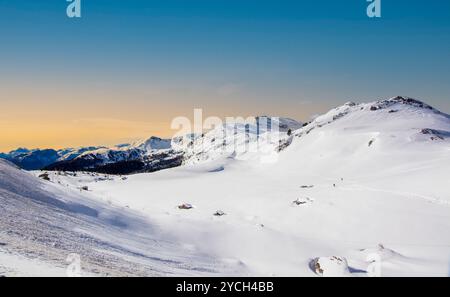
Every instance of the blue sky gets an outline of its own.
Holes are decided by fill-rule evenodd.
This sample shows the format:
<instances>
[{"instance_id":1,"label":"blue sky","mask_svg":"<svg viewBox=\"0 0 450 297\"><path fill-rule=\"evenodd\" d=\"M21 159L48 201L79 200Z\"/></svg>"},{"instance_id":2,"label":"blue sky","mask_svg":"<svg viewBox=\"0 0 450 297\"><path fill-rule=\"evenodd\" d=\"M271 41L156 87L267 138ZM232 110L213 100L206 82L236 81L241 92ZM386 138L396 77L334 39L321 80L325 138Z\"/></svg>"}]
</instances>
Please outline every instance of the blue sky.
<instances>
[{"instance_id":1,"label":"blue sky","mask_svg":"<svg viewBox=\"0 0 450 297\"><path fill-rule=\"evenodd\" d=\"M67 118L76 119L82 116L74 111L89 104L96 107L101 117L128 120L133 117L146 122L156 118L161 122L169 122L175 108L179 116L198 106L218 115L278 114L303 119L349 100L365 101L398 95L405 95L422 99L446 112L450 112L450 0L382 0L382 19L369 19L366 15L367 2L363 0L290 1L286 0L82 0L82 19L69 19L65 13L67 2L63 0L0 0L0 101L15 119L20 113L19 101L35 106L36 116L46 114L44 109L71 110Z\"/></svg>"}]
</instances>

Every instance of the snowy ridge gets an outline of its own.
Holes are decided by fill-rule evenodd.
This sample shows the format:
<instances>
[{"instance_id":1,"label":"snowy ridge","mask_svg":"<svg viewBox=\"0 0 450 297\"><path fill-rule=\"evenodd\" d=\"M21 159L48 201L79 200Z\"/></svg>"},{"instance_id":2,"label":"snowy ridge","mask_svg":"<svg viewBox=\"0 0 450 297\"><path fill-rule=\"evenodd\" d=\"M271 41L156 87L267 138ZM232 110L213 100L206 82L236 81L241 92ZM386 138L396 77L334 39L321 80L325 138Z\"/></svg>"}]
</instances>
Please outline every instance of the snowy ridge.
<instances>
[{"instance_id":1,"label":"snowy ridge","mask_svg":"<svg viewBox=\"0 0 450 297\"><path fill-rule=\"evenodd\" d=\"M377 101L370 103L364 103L358 104L351 102L345 104L332 110L327 113L316 118L306 126L294 132L295 136L301 137L308 134L315 129L323 127L334 123L341 119L347 123L354 120L364 122L364 126L357 127L362 129L370 126L381 131L385 129L392 132L392 129L405 130L409 128L411 132L424 134L422 130L430 129L431 134L434 128L437 134L441 133L443 136L447 135L446 131L449 130L448 124L450 120L450 116L441 112L418 100L406 97L397 96L390 99Z\"/></svg>"},{"instance_id":2,"label":"snowy ridge","mask_svg":"<svg viewBox=\"0 0 450 297\"><path fill-rule=\"evenodd\" d=\"M163 150L167 150L171 149L171 141L166 139L162 139L157 137L151 137L150 139L138 141L132 144L124 144L116 146L112 148L103 148L92 150L88 150L82 154L76 157L79 158L90 159L94 159L99 160L100 164L104 164L117 162L131 160L135 160L140 158L146 155L150 155L156 151Z\"/></svg>"}]
</instances>

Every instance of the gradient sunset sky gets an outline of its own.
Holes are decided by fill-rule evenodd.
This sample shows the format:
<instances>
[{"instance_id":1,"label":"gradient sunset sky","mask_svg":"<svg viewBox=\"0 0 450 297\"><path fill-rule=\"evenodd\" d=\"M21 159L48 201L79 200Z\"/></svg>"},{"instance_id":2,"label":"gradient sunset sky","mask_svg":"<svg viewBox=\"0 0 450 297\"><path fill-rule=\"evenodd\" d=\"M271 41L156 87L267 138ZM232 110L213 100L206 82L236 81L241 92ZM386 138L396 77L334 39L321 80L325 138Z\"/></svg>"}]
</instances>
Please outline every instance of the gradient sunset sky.
<instances>
[{"instance_id":1,"label":"gradient sunset sky","mask_svg":"<svg viewBox=\"0 0 450 297\"><path fill-rule=\"evenodd\" d=\"M0 151L8 151L17 147L40 148L56 148L92 145L112 145L155 135L167 137L175 133L170 128L171 120L177 116L192 117L194 108L203 108L205 115L228 116L275 115L306 121L312 116L349 101L362 102L402 95L418 98L450 114L450 0L382 0L382 19L369 19L366 14L367 0L332 0L308 1L294 0L82 0L82 19L69 19L65 13L68 3L64 0L0 0Z\"/></svg>"}]
</instances>

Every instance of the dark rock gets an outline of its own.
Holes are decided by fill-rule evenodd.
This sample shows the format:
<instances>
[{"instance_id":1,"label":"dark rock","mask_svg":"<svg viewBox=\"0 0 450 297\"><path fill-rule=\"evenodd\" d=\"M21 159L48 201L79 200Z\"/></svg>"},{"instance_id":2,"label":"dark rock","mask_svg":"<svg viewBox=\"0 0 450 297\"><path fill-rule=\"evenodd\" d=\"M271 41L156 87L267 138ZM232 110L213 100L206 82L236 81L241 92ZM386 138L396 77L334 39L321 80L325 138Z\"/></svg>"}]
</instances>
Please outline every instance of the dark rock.
<instances>
[{"instance_id":1,"label":"dark rock","mask_svg":"<svg viewBox=\"0 0 450 297\"><path fill-rule=\"evenodd\" d=\"M44 173L40 175L39 174L39 178L44 179L42 180L50 181L49 174L48 173Z\"/></svg>"},{"instance_id":2,"label":"dark rock","mask_svg":"<svg viewBox=\"0 0 450 297\"><path fill-rule=\"evenodd\" d=\"M286 139L283 139L279 141L279 144L276 150L278 151L276 152L280 152L284 150L291 145L293 141L293 137L291 136Z\"/></svg>"},{"instance_id":3,"label":"dark rock","mask_svg":"<svg viewBox=\"0 0 450 297\"><path fill-rule=\"evenodd\" d=\"M292 203L298 206L313 202L313 200L307 197L303 199L301 199L299 198L293 201Z\"/></svg>"},{"instance_id":4,"label":"dark rock","mask_svg":"<svg viewBox=\"0 0 450 297\"><path fill-rule=\"evenodd\" d=\"M425 134L423 135L428 135L432 136L429 138L432 140L444 140L445 137L450 137L450 132L446 131L442 131L426 128L428 129L422 129L420 133Z\"/></svg>"}]
</instances>

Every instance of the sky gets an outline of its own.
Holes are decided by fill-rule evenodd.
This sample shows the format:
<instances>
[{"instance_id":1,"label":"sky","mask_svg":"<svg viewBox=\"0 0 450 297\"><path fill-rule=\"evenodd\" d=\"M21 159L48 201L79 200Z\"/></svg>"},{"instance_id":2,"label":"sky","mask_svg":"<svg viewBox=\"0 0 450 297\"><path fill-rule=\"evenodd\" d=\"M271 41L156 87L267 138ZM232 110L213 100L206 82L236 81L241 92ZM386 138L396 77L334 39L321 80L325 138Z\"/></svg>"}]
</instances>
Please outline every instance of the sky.
<instances>
[{"instance_id":1,"label":"sky","mask_svg":"<svg viewBox=\"0 0 450 297\"><path fill-rule=\"evenodd\" d=\"M304 121L348 101L365 102L402 95L420 99L450 114L450 0L381 0L381 18L367 18L367 0L307 0L81 0L81 18L67 18L66 8L69 3L64 0L0 0L0 153L19 147L38 148L55 148L118 144L152 136L170 137L176 131L169 129L172 118L179 116L193 117L193 108L202 108L205 116L252 116L261 115L284 116Z\"/></svg>"}]
</instances>

